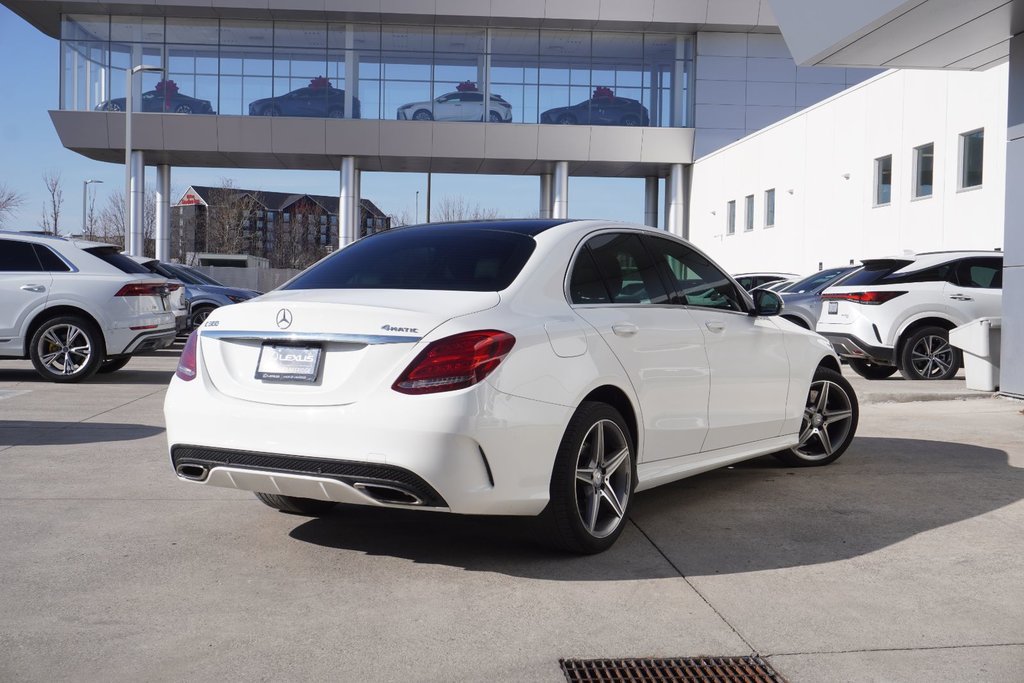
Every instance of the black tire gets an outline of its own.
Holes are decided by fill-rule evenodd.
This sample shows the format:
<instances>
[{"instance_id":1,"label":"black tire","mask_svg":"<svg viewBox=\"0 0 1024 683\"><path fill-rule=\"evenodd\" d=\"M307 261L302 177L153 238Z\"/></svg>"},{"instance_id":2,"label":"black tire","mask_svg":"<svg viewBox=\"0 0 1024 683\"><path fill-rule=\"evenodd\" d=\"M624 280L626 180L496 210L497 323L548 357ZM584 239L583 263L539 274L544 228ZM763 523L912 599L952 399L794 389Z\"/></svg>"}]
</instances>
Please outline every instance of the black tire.
<instances>
[{"instance_id":1,"label":"black tire","mask_svg":"<svg viewBox=\"0 0 1024 683\"><path fill-rule=\"evenodd\" d=\"M175 110L176 113L189 114L193 114L192 106L185 104L181 104L176 107Z\"/></svg>"},{"instance_id":2,"label":"black tire","mask_svg":"<svg viewBox=\"0 0 1024 683\"><path fill-rule=\"evenodd\" d=\"M328 111L328 118L340 119L344 118L344 110L339 108L333 108Z\"/></svg>"},{"instance_id":3,"label":"black tire","mask_svg":"<svg viewBox=\"0 0 1024 683\"><path fill-rule=\"evenodd\" d=\"M490 111L489 116L489 121L493 123L499 123L504 121L501 115L496 111Z\"/></svg>"},{"instance_id":4,"label":"black tire","mask_svg":"<svg viewBox=\"0 0 1024 683\"><path fill-rule=\"evenodd\" d=\"M63 315L46 320L34 333L30 342L29 354L35 369L43 378L60 383L72 383L81 381L93 375L98 369L105 355L104 340L101 333L90 320L78 315Z\"/></svg>"},{"instance_id":5,"label":"black tire","mask_svg":"<svg viewBox=\"0 0 1024 683\"><path fill-rule=\"evenodd\" d=\"M101 364L97 371L100 374L109 374L117 371L125 367L131 359L131 356L123 356L104 360Z\"/></svg>"},{"instance_id":6,"label":"black tire","mask_svg":"<svg viewBox=\"0 0 1024 683\"><path fill-rule=\"evenodd\" d=\"M412 117L412 120L427 121L433 120L433 115L429 110L421 109L415 112Z\"/></svg>"},{"instance_id":7,"label":"black tire","mask_svg":"<svg viewBox=\"0 0 1024 683\"><path fill-rule=\"evenodd\" d=\"M870 361L859 359L848 359L848 364L852 370L865 379L874 380L878 380L885 379L893 375L899 369L894 366L876 364Z\"/></svg>"},{"instance_id":8,"label":"black tire","mask_svg":"<svg viewBox=\"0 0 1024 683\"><path fill-rule=\"evenodd\" d=\"M822 466L834 462L846 451L855 436L859 418L859 407L855 392L849 382L839 373L821 365L816 371L810 385L800 430L800 442L794 447L774 454L779 460L792 467Z\"/></svg>"},{"instance_id":9,"label":"black tire","mask_svg":"<svg viewBox=\"0 0 1024 683\"><path fill-rule=\"evenodd\" d=\"M255 496L266 505L285 513L312 516L327 514L336 504L335 502L256 492Z\"/></svg>"},{"instance_id":10,"label":"black tire","mask_svg":"<svg viewBox=\"0 0 1024 683\"><path fill-rule=\"evenodd\" d=\"M631 115L625 115L621 121L621 125L626 126L635 127L640 125L640 120L637 116Z\"/></svg>"},{"instance_id":11,"label":"black tire","mask_svg":"<svg viewBox=\"0 0 1024 683\"><path fill-rule=\"evenodd\" d=\"M280 110L275 106L272 105L267 107L262 110L261 115L266 116L276 117L281 115Z\"/></svg>"},{"instance_id":12,"label":"black tire","mask_svg":"<svg viewBox=\"0 0 1024 683\"><path fill-rule=\"evenodd\" d=\"M960 350L950 345L948 339L948 331L941 327L930 326L918 329L908 337L901 347L899 369L904 378L908 380L947 380L954 378L962 363L962 354Z\"/></svg>"},{"instance_id":13,"label":"black tire","mask_svg":"<svg viewBox=\"0 0 1024 683\"><path fill-rule=\"evenodd\" d=\"M216 307L214 306L200 306L190 312L189 323L191 329L196 329L201 326Z\"/></svg>"},{"instance_id":14,"label":"black tire","mask_svg":"<svg viewBox=\"0 0 1024 683\"><path fill-rule=\"evenodd\" d=\"M563 125L573 125L577 124L577 119L573 115L569 114L562 114L557 117L556 123Z\"/></svg>"},{"instance_id":15,"label":"black tire","mask_svg":"<svg viewBox=\"0 0 1024 683\"><path fill-rule=\"evenodd\" d=\"M595 554L612 547L626 525L636 485L636 449L625 422L617 410L604 403L584 402L570 420L556 456L550 486L550 501L543 514L549 542L558 548L578 554ZM588 470L594 478L585 484L578 474ZM588 461L582 470L578 465L582 460Z\"/></svg>"}]
</instances>

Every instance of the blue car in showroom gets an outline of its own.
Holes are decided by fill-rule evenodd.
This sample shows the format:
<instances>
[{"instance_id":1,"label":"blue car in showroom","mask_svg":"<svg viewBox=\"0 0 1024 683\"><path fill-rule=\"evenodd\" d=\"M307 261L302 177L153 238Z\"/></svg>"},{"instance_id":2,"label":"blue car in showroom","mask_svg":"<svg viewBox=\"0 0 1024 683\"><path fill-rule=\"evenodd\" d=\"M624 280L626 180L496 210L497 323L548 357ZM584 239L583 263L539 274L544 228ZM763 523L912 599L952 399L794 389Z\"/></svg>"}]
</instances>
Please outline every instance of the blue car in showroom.
<instances>
[{"instance_id":1,"label":"blue car in showroom","mask_svg":"<svg viewBox=\"0 0 1024 683\"><path fill-rule=\"evenodd\" d=\"M609 88L597 88L591 98L574 105L549 109L541 114L540 122L544 124L646 126L650 125L649 111L638 100L615 96Z\"/></svg>"},{"instance_id":2,"label":"blue car in showroom","mask_svg":"<svg viewBox=\"0 0 1024 683\"><path fill-rule=\"evenodd\" d=\"M260 99L249 103L248 114L256 116L284 116L334 118L345 118L345 91L331 86L326 79L313 79L309 85L279 96ZM351 118L360 118L360 104L358 98L352 97L353 112Z\"/></svg>"}]
</instances>

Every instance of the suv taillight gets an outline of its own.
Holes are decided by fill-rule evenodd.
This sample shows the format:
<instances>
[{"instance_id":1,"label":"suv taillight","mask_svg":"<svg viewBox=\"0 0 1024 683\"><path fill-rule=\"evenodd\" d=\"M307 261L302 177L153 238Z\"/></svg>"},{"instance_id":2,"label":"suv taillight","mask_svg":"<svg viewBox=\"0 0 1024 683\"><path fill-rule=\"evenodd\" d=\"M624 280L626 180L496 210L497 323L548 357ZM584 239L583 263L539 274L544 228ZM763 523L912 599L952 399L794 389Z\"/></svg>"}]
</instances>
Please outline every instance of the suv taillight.
<instances>
[{"instance_id":1,"label":"suv taillight","mask_svg":"<svg viewBox=\"0 0 1024 683\"><path fill-rule=\"evenodd\" d=\"M393 384L393 389L401 393L416 395L450 391L469 387L481 381L493 371L514 346L515 338L507 333L494 330L483 330L459 334L432 342L418 355Z\"/></svg>"},{"instance_id":2,"label":"suv taillight","mask_svg":"<svg viewBox=\"0 0 1024 683\"><path fill-rule=\"evenodd\" d=\"M198 331L193 331L188 338L179 360L175 375L186 382L195 379L197 372L197 355Z\"/></svg>"},{"instance_id":3,"label":"suv taillight","mask_svg":"<svg viewBox=\"0 0 1024 683\"><path fill-rule=\"evenodd\" d=\"M131 283L123 286L115 293L114 297L143 296L162 296L168 292L168 285L163 283Z\"/></svg>"},{"instance_id":4,"label":"suv taillight","mask_svg":"<svg viewBox=\"0 0 1024 683\"><path fill-rule=\"evenodd\" d=\"M869 305L877 305L885 303L908 292L905 291L868 291L864 292L854 292L823 294L822 300L840 300Z\"/></svg>"}]
</instances>

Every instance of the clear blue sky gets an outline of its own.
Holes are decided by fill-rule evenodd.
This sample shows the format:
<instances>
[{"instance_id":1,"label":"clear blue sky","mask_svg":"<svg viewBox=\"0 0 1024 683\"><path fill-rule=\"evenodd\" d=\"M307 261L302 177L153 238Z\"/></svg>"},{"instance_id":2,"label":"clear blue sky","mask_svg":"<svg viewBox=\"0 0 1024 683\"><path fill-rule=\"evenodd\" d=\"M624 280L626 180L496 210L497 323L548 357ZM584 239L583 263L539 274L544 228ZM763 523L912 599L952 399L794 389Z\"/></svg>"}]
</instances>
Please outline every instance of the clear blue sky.
<instances>
[{"instance_id":1,"label":"clear blue sky","mask_svg":"<svg viewBox=\"0 0 1024 683\"><path fill-rule=\"evenodd\" d=\"M74 232L81 228L82 180L101 179L104 184L89 186L97 192L97 208L103 206L111 190L123 189L124 165L95 162L62 147L47 113L59 105L59 45L5 8L0 6L0 89L6 100L0 107L0 183L25 194L27 201L4 226L9 229L37 229L47 195L42 176L50 170L62 173L64 201L60 232ZM535 176L433 175L433 202L446 195L462 196L486 209L495 209L505 216L529 216L537 213L539 182ZM285 171L191 168L175 167L172 171L172 186L177 192L192 184L217 185L222 177L233 179L237 186L265 190L333 194L338 191L338 173L330 171ZM643 222L643 179L571 178L570 183L570 214L576 216ZM385 213L414 215L415 191L420 190L420 218L424 216L426 175L415 173L363 173L361 195L375 202ZM154 182L153 168L147 170L147 184Z\"/></svg>"}]
</instances>

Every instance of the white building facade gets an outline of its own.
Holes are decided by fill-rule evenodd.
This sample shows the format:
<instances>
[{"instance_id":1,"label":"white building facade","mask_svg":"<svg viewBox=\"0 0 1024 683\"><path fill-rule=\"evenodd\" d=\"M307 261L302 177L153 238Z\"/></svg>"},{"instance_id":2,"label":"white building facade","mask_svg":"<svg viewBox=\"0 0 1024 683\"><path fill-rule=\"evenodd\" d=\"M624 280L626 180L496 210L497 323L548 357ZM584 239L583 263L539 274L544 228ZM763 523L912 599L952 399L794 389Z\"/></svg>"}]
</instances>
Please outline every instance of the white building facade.
<instances>
[{"instance_id":1,"label":"white building facade","mask_svg":"<svg viewBox=\"0 0 1024 683\"><path fill-rule=\"evenodd\" d=\"M777 270L801 273L906 251L1001 248L1003 244L1006 152L1007 67L1005 63L982 71L895 70L880 74L694 162L689 220L690 238L732 271Z\"/></svg>"}]
</instances>

